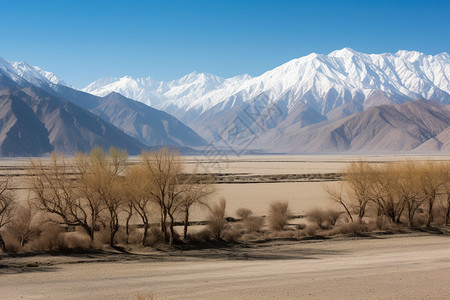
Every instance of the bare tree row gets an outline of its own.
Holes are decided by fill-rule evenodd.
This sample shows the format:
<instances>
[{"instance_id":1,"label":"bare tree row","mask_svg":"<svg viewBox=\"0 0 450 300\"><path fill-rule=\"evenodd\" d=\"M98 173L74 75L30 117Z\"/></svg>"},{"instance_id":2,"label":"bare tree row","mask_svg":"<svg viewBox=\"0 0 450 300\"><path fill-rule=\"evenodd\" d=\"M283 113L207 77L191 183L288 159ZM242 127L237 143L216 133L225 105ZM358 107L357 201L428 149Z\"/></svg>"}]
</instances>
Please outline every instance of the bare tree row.
<instances>
[{"instance_id":1,"label":"bare tree row","mask_svg":"<svg viewBox=\"0 0 450 300\"><path fill-rule=\"evenodd\" d=\"M442 210L445 220L445 224L449 224L450 220L450 163L431 161L423 162L411 161L380 164L371 164L367 162L359 162L351 163L345 173L345 180L336 187L326 189L332 199L343 206L351 222L355 219L361 223L370 209L375 210L378 224L383 218L387 218L393 223L407 223L410 228L414 226L415 217L418 211L423 211L426 215L426 226L431 226L435 216L436 210Z\"/></svg>"},{"instance_id":2,"label":"bare tree row","mask_svg":"<svg viewBox=\"0 0 450 300\"><path fill-rule=\"evenodd\" d=\"M190 210L195 205L207 205L207 196L213 192L212 186L204 175L201 180L195 175L183 174L181 157L176 153L165 149L159 151L142 153L139 163L131 166L127 165L128 154L112 147L107 154L100 148L95 148L88 154L80 153L68 159L53 153L50 160L43 161L39 159L30 160L29 183L31 189L30 204L45 215L47 219L62 226L82 228L93 242L95 237L95 232L103 228L109 232L109 244L113 246L120 226L124 226L128 238L131 218L138 218L143 227L143 235L141 243L145 245L151 222L158 222L166 243L173 244L175 237L174 225L176 217L184 220L184 237L188 232ZM16 206L8 179L2 181L0 187L0 229L11 221ZM5 244L0 234L0 247L5 251ZM156 215L159 219L151 218Z\"/></svg>"}]
</instances>

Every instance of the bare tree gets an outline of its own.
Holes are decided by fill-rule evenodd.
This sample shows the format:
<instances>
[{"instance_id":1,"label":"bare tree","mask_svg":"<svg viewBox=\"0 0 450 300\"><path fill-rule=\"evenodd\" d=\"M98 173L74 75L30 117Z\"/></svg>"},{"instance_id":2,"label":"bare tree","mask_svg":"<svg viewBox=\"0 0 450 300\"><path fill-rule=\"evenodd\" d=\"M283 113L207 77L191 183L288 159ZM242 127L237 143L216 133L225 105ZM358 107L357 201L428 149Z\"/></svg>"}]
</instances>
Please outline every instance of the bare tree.
<instances>
[{"instance_id":1,"label":"bare tree","mask_svg":"<svg viewBox=\"0 0 450 300\"><path fill-rule=\"evenodd\" d=\"M442 197L445 202L444 206L445 208L445 212L444 210L445 216L445 224L448 225L450 224L450 163L448 162L447 162L442 165L442 176L444 176L444 179L445 183L442 188Z\"/></svg>"},{"instance_id":2,"label":"bare tree","mask_svg":"<svg viewBox=\"0 0 450 300\"><path fill-rule=\"evenodd\" d=\"M143 236L141 242L142 245L145 245L147 239L149 226L150 226L150 217L151 209L150 205L152 202L151 194L152 192L151 190L153 186L152 181L153 180L145 170L142 165L131 166L127 171L125 189L127 194L128 202L132 204L134 209L140 217L142 221L144 228Z\"/></svg>"},{"instance_id":3,"label":"bare tree","mask_svg":"<svg viewBox=\"0 0 450 300\"><path fill-rule=\"evenodd\" d=\"M100 215L104 209L104 205L97 196L91 185L92 176L91 171L92 164L90 158L88 154L81 153L77 153L74 158L74 173L78 175L75 184L78 194L82 198L84 203L83 206L89 216L90 222L89 222L91 229L89 232L89 235L92 241L94 240L94 232L98 229L100 221Z\"/></svg>"},{"instance_id":4,"label":"bare tree","mask_svg":"<svg viewBox=\"0 0 450 300\"><path fill-rule=\"evenodd\" d=\"M362 223L369 203L374 200L373 191L373 175L375 171L373 167L369 165L369 163L360 161L351 163L345 170L344 181L338 183L338 187L325 186L324 188L332 200L342 205L350 219L353 223L353 218L352 214L356 214L358 218L358 222Z\"/></svg>"},{"instance_id":5,"label":"bare tree","mask_svg":"<svg viewBox=\"0 0 450 300\"><path fill-rule=\"evenodd\" d=\"M180 209L184 216L184 222L183 235L185 240L187 238L189 222L190 213L190 209L194 206L201 206L208 207L207 201L209 196L215 192L214 188L212 185L212 178L209 176L205 176L201 177L195 174L190 174L182 183L180 186L181 193L180 194L181 199L180 202Z\"/></svg>"},{"instance_id":6,"label":"bare tree","mask_svg":"<svg viewBox=\"0 0 450 300\"><path fill-rule=\"evenodd\" d=\"M365 162L355 162L351 163L345 173L345 180L347 193L351 204L350 203L351 209L357 214L359 223L362 223L363 219L365 215L368 204L373 200L372 179L374 171L373 167L371 167L369 163Z\"/></svg>"},{"instance_id":7,"label":"bare tree","mask_svg":"<svg viewBox=\"0 0 450 300\"><path fill-rule=\"evenodd\" d=\"M334 187L327 185L323 185L324 190L326 191L332 201L333 201L340 204L345 210L347 215L351 221L351 222L355 222L352 215L352 211L354 211L354 208L351 201L350 200L344 193L344 188L345 184L343 183L339 183L338 187Z\"/></svg>"},{"instance_id":8,"label":"bare tree","mask_svg":"<svg viewBox=\"0 0 450 300\"><path fill-rule=\"evenodd\" d=\"M9 176L7 176L0 179L0 229L1 231L2 227L10 223L12 219L13 215L14 203L14 196L10 188L11 180ZM6 246L0 231L0 249L4 252L6 251Z\"/></svg>"},{"instance_id":9,"label":"bare tree","mask_svg":"<svg viewBox=\"0 0 450 300\"><path fill-rule=\"evenodd\" d=\"M158 205L160 209L160 226L166 242L173 244L174 240L174 222L175 214L181 206L181 191L177 176L181 173L182 165L180 156L175 152L170 151L166 148L161 150L152 152L143 152L141 156L141 162L145 171L152 180L152 186L149 191L152 201Z\"/></svg>"},{"instance_id":10,"label":"bare tree","mask_svg":"<svg viewBox=\"0 0 450 300\"><path fill-rule=\"evenodd\" d=\"M33 222L36 218L37 213L37 209L33 205L31 201L27 201L27 202L18 206L15 211L13 219L8 227L8 231L11 233L12 232L19 242L22 248L30 239L33 231Z\"/></svg>"},{"instance_id":11,"label":"bare tree","mask_svg":"<svg viewBox=\"0 0 450 300\"><path fill-rule=\"evenodd\" d=\"M390 219L392 223L400 223L400 219L405 208L405 202L399 193L399 184L401 180L402 172L395 163L389 163L377 169L373 174L373 181L374 201L378 207L378 212L382 213Z\"/></svg>"},{"instance_id":12,"label":"bare tree","mask_svg":"<svg viewBox=\"0 0 450 300\"><path fill-rule=\"evenodd\" d=\"M434 217L433 212L434 205L440 195L445 188L446 182L445 169L440 167L438 162L428 161L421 166L421 178L419 184L423 194L428 207L428 216L426 226L430 226L433 221Z\"/></svg>"},{"instance_id":13,"label":"bare tree","mask_svg":"<svg viewBox=\"0 0 450 300\"><path fill-rule=\"evenodd\" d=\"M48 164L43 164L41 160L31 160L29 174L31 178L30 182L32 194L40 209L45 211L56 217L55 221L60 224L68 226L78 226L84 229L93 241L96 223L91 221L96 218L96 210L86 203L87 198L85 193L80 193L73 174L74 168L61 156L60 158L54 151Z\"/></svg>"},{"instance_id":14,"label":"bare tree","mask_svg":"<svg viewBox=\"0 0 450 300\"><path fill-rule=\"evenodd\" d=\"M119 175L125 170L128 154L124 151L120 151L115 148L110 148L107 154L102 149L97 147L92 150L90 154L90 166L88 180L90 189L93 193L94 197L100 201L105 208L109 225L110 237L109 242L110 246L114 246L114 238L119 229L119 218L120 210L124 202L126 195L124 192L124 185L125 179Z\"/></svg>"},{"instance_id":15,"label":"bare tree","mask_svg":"<svg viewBox=\"0 0 450 300\"><path fill-rule=\"evenodd\" d=\"M400 171L400 177L396 183L397 188L395 193L398 193L399 200L404 202L407 214L408 222L409 227L413 227L414 217L417 211L422 205L426 199L420 188L422 177L421 169L417 162L408 161L406 162L396 164Z\"/></svg>"}]
</instances>

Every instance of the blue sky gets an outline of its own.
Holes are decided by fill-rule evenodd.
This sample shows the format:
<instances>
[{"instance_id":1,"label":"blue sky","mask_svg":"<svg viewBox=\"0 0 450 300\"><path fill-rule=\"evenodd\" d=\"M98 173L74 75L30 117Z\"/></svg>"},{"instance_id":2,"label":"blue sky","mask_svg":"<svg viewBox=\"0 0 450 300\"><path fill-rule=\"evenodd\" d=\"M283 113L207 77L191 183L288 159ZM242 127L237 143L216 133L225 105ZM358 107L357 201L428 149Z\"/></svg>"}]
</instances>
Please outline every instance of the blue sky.
<instances>
[{"instance_id":1,"label":"blue sky","mask_svg":"<svg viewBox=\"0 0 450 300\"><path fill-rule=\"evenodd\" d=\"M0 56L9 60L25 61L53 72L74 86L81 87L102 76L149 76L159 80L175 79L193 71L207 72L226 77L247 73L255 76L290 60L313 52L325 54L344 47L350 47L358 51L371 53L394 52L400 49L416 50L430 54L450 51L450 1L282 1L235 1L229 0L189 1L114 1L76 0L40 1L3 0L0 9Z\"/></svg>"}]
</instances>

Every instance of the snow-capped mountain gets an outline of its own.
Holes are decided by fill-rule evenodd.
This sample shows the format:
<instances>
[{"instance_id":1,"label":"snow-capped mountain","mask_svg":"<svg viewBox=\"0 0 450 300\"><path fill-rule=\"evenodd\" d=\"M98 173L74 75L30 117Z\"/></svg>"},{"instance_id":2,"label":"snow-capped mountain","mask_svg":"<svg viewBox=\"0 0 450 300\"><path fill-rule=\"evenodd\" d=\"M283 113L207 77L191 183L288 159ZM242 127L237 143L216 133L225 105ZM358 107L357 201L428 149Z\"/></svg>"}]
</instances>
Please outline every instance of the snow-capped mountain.
<instances>
[{"instance_id":1,"label":"snow-capped mountain","mask_svg":"<svg viewBox=\"0 0 450 300\"><path fill-rule=\"evenodd\" d=\"M195 100L213 91L228 88L237 88L244 82L251 78L248 74L225 79L221 77L205 73L193 72L176 80L166 82L162 81L156 81L149 77L145 78L134 78L127 76L121 78L107 77L101 78L81 90L99 96L105 96L113 92L119 93L129 98L140 101L146 104L170 112L178 112L182 107L187 107Z\"/></svg>"},{"instance_id":2,"label":"snow-capped mountain","mask_svg":"<svg viewBox=\"0 0 450 300\"><path fill-rule=\"evenodd\" d=\"M34 85L38 86L52 84L58 84L71 87L66 82L58 77L54 73L47 71L43 70L37 66L33 66L25 62L15 62L7 61L0 57L0 69L7 73L14 81L19 82L23 80L23 79Z\"/></svg>"},{"instance_id":3,"label":"snow-capped mountain","mask_svg":"<svg viewBox=\"0 0 450 300\"><path fill-rule=\"evenodd\" d=\"M336 151L361 151L365 149L353 143L353 137L358 135L358 141L369 140L375 135L379 141L388 141L390 145L381 145L377 148L395 151L417 149L447 149L448 130L443 130L450 122L447 114L439 114L440 110L448 110L450 102L450 58L448 54L427 55L419 52L402 50L395 53L367 54L344 48L325 55L314 53L288 62L257 77L246 75L238 76L227 79L210 74L194 72L176 80L166 82L153 80L152 78L112 77L101 78L84 88L83 92L64 87L54 75L24 63L11 63L0 59L0 77L5 72L13 80L24 86L30 83L79 105L113 122L123 130L129 130L130 126L137 129L129 133L142 138L140 126L142 118L128 118L138 110L136 104L126 117L120 113L131 100L111 93L115 92L173 114L187 124L209 142L218 143L218 147L229 147L233 144L244 145L241 138L249 138L256 150L278 151L284 149L293 152L297 151L308 152L301 144L307 140L314 151L329 151L329 147L335 145ZM422 119L411 119L414 114L406 113L396 105L422 98L432 100L430 104L415 104L413 111L424 115ZM389 135L391 139L382 139L394 126L395 132ZM98 112L94 106L97 102L105 103ZM245 132L239 134L240 141L235 139L238 128ZM381 105L388 105L382 110L370 109ZM118 109L113 109L109 101L113 101ZM431 108L435 102L439 102L443 105ZM412 137L407 144L403 138ZM336 145L336 139L344 141ZM390 120L385 124L380 119ZM419 146L426 141L428 146ZM97 96L104 98L102 102Z\"/></svg>"},{"instance_id":4,"label":"snow-capped mountain","mask_svg":"<svg viewBox=\"0 0 450 300\"><path fill-rule=\"evenodd\" d=\"M149 147L169 146L182 152L192 152L191 146L201 146L207 143L191 129L171 115L134 100L125 97L119 94L111 93L104 97L95 96L72 88L53 74L23 62L8 62L0 57L0 156L7 155L40 155L55 149L59 152L72 153L79 151L87 151L96 145L106 148L116 146L127 150L131 153L137 154Z\"/></svg>"},{"instance_id":5,"label":"snow-capped mountain","mask_svg":"<svg viewBox=\"0 0 450 300\"><path fill-rule=\"evenodd\" d=\"M86 87L84 91L98 95L105 95L113 91L164 110L168 110L189 124L196 123L195 120L212 108L216 110L228 109L249 101L262 94L267 95L269 103L279 103L289 112L300 101L325 116L331 111L347 103L357 103L363 108L385 103L399 103L420 98L430 99L445 103L450 103L450 58L448 54L428 55L419 52L401 50L396 53L370 54L360 53L349 48L345 48L326 55L314 53L288 62L255 78L246 75L225 79L209 74L192 73L178 80L167 82L156 82L148 78L134 79L130 77L101 79Z\"/></svg>"}]
</instances>

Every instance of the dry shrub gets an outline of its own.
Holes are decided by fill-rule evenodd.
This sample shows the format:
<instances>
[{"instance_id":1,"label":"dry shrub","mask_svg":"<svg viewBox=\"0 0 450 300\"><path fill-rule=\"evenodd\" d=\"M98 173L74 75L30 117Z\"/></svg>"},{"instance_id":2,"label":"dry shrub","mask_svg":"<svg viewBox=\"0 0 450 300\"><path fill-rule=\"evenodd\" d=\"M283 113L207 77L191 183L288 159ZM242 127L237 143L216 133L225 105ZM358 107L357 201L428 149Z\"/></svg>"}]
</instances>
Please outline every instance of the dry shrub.
<instances>
[{"instance_id":1,"label":"dry shrub","mask_svg":"<svg viewBox=\"0 0 450 300\"><path fill-rule=\"evenodd\" d=\"M240 208L236 211L236 215L240 218L244 220L250 217L253 213L250 209L244 208Z\"/></svg>"},{"instance_id":2,"label":"dry shrub","mask_svg":"<svg viewBox=\"0 0 450 300\"><path fill-rule=\"evenodd\" d=\"M18 253L22 251L22 247L20 241L13 235L8 231L4 230L6 231L2 231L2 236L6 246L6 252L9 253Z\"/></svg>"},{"instance_id":3,"label":"dry shrub","mask_svg":"<svg viewBox=\"0 0 450 300\"><path fill-rule=\"evenodd\" d=\"M253 232L249 233L245 233L240 237L240 241L241 240L245 242L259 240L261 239L261 236L257 234L256 234Z\"/></svg>"},{"instance_id":4,"label":"dry shrub","mask_svg":"<svg viewBox=\"0 0 450 300\"><path fill-rule=\"evenodd\" d=\"M28 203L18 206L14 213L14 216L11 222L7 227L7 230L11 236L12 236L19 242L22 247L31 239L39 234L39 230L38 229L40 224L36 224L33 219L36 219L36 210L29 201Z\"/></svg>"},{"instance_id":5,"label":"dry shrub","mask_svg":"<svg viewBox=\"0 0 450 300\"><path fill-rule=\"evenodd\" d=\"M268 237L274 239L288 239L297 238L298 236L298 234L296 230L288 230L284 231L275 231L270 233Z\"/></svg>"},{"instance_id":6,"label":"dry shrub","mask_svg":"<svg viewBox=\"0 0 450 300\"><path fill-rule=\"evenodd\" d=\"M317 224L311 224L313 225L309 225L303 230L302 230L301 234L307 236L313 236L317 235L317 233L320 228Z\"/></svg>"},{"instance_id":7,"label":"dry shrub","mask_svg":"<svg viewBox=\"0 0 450 300\"><path fill-rule=\"evenodd\" d=\"M349 223L345 223L335 227L327 232L325 235L349 234L352 233L361 233L370 231L370 227L369 226L365 224L361 224L353 222Z\"/></svg>"},{"instance_id":8,"label":"dry shrub","mask_svg":"<svg viewBox=\"0 0 450 300\"><path fill-rule=\"evenodd\" d=\"M143 236L143 232L139 230L138 230L137 226L131 226L130 229L128 239L128 243L131 244L140 244L142 241Z\"/></svg>"},{"instance_id":9,"label":"dry shrub","mask_svg":"<svg viewBox=\"0 0 450 300\"><path fill-rule=\"evenodd\" d=\"M63 241L62 247L64 248L60 250L70 251L75 250L81 251L79 250L87 250L91 248L91 241L89 236L85 233L74 232L72 233L62 233Z\"/></svg>"},{"instance_id":10,"label":"dry shrub","mask_svg":"<svg viewBox=\"0 0 450 300\"><path fill-rule=\"evenodd\" d=\"M275 201L270 204L269 212L268 217L268 224L271 230L280 231L284 230L285 227L290 217L290 213L288 207L288 203L286 200L285 202L279 201Z\"/></svg>"},{"instance_id":11,"label":"dry shrub","mask_svg":"<svg viewBox=\"0 0 450 300\"><path fill-rule=\"evenodd\" d=\"M222 240L224 236L224 232L227 227L227 221L225 220L225 216L226 200L222 198L220 200L218 204L214 205L212 209L208 218L208 227L212 238L218 240Z\"/></svg>"},{"instance_id":12,"label":"dry shrub","mask_svg":"<svg viewBox=\"0 0 450 300\"><path fill-rule=\"evenodd\" d=\"M315 208L307 212L307 218L311 223L315 224L321 228L322 229L330 229L334 227L337 221L341 215L342 214L341 212L329 209L325 210L319 208Z\"/></svg>"},{"instance_id":13,"label":"dry shrub","mask_svg":"<svg viewBox=\"0 0 450 300\"><path fill-rule=\"evenodd\" d=\"M402 224L398 223L393 223L391 220L391 219L386 216L382 215L377 218L375 227L381 230L391 231L395 231L403 229L404 227Z\"/></svg>"},{"instance_id":14,"label":"dry shrub","mask_svg":"<svg viewBox=\"0 0 450 300\"><path fill-rule=\"evenodd\" d=\"M130 224L129 229L128 238L127 236L125 227L121 226L118 232L117 232L115 240L120 244L138 244L142 242L143 232L144 231L137 229L139 228L135 225L131 225Z\"/></svg>"},{"instance_id":15,"label":"dry shrub","mask_svg":"<svg viewBox=\"0 0 450 300\"><path fill-rule=\"evenodd\" d=\"M437 206L433 207L433 220L432 224L436 226L440 226L445 225L445 212L443 208L436 205Z\"/></svg>"},{"instance_id":16,"label":"dry shrub","mask_svg":"<svg viewBox=\"0 0 450 300\"><path fill-rule=\"evenodd\" d=\"M243 224L247 233L254 232L259 232L262 228L264 225L265 221L263 217L248 217L243 220Z\"/></svg>"},{"instance_id":17,"label":"dry shrub","mask_svg":"<svg viewBox=\"0 0 450 300\"><path fill-rule=\"evenodd\" d=\"M151 226L149 229L148 235L146 240L144 244L147 246L152 246L165 243L165 240L164 235L161 231L159 227L160 226Z\"/></svg>"},{"instance_id":18,"label":"dry shrub","mask_svg":"<svg viewBox=\"0 0 450 300\"><path fill-rule=\"evenodd\" d=\"M240 226L234 226L228 228L223 231L223 235L222 240L226 242L235 242L242 236L243 232L241 228L238 227Z\"/></svg>"},{"instance_id":19,"label":"dry shrub","mask_svg":"<svg viewBox=\"0 0 450 300\"><path fill-rule=\"evenodd\" d=\"M212 236L210 231L209 228L205 228L202 230L200 230L194 233L189 233L187 239L188 240L192 242L201 242L201 243L205 242L209 242Z\"/></svg>"},{"instance_id":20,"label":"dry shrub","mask_svg":"<svg viewBox=\"0 0 450 300\"><path fill-rule=\"evenodd\" d=\"M101 227L99 230L94 233L95 239L95 243L97 246L101 246L108 243L110 238L110 235L109 228L105 227Z\"/></svg>"},{"instance_id":21,"label":"dry shrub","mask_svg":"<svg viewBox=\"0 0 450 300\"><path fill-rule=\"evenodd\" d=\"M29 242L27 246L28 249L35 252L39 252L51 250L56 251L60 250L64 247L63 242L64 244L63 236L61 233L61 229L59 225L52 223L46 223L42 225L42 230L38 236L38 237Z\"/></svg>"},{"instance_id":22,"label":"dry shrub","mask_svg":"<svg viewBox=\"0 0 450 300\"><path fill-rule=\"evenodd\" d=\"M413 227L421 227L426 225L427 221L428 218L426 214L422 213L416 213L413 220Z\"/></svg>"}]
</instances>

